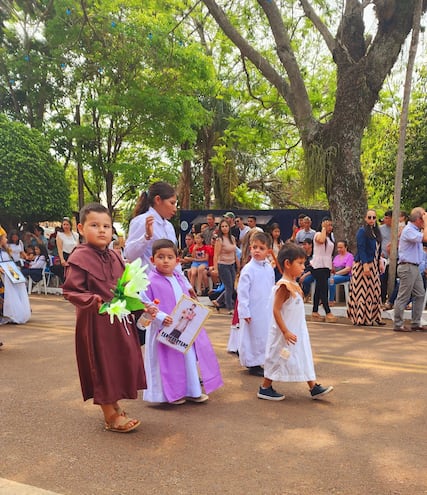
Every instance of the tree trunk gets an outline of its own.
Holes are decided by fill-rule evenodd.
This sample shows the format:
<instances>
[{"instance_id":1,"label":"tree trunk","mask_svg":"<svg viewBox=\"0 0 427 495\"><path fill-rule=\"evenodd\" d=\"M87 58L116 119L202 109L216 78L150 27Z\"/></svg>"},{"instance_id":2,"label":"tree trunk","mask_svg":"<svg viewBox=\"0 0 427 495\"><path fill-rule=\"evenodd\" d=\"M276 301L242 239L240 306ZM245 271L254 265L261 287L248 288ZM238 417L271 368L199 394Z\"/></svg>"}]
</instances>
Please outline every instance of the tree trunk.
<instances>
[{"instance_id":1,"label":"tree trunk","mask_svg":"<svg viewBox=\"0 0 427 495\"><path fill-rule=\"evenodd\" d=\"M328 197L330 211L334 226L335 240L347 240L350 250L354 252L356 233L365 215L367 204L364 182L360 164L361 142L364 128L355 129L354 124L351 129L347 129L348 118L344 122L340 119L336 119L332 124L325 127L317 134L314 143L318 145L323 153L327 155L326 167L325 188Z\"/></svg>"},{"instance_id":2,"label":"tree trunk","mask_svg":"<svg viewBox=\"0 0 427 495\"><path fill-rule=\"evenodd\" d=\"M191 205L191 186L192 182L191 175L191 161L188 159L184 159L182 166L182 171L179 184L177 189L178 200L179 204L182 209L190 209ZM189 150L190 146L188 142L181 144L181 150Z\"/></svg>"},{"instance_id":3,"label":"tree trunk","mask_svg":"<svg viewBox=\"0 0 427 495\"><path fill-rule=\"evenodd\" d=\"M211 159L213 155L213 147L215 143L215 135L214 131L212 127L209 127L202 130L204 134L204 146L202 162L203 172L203 180L204 202L204 209L210 209L211 205L211 194L213 174L213 168L211 163Z\"/></svg>"},{"instance_id":4,"label":"tree trunk","mask_svg":"<svg viewBox=\"0 0 427 495\"><path fill-rule=\"evenodd\" d=\"M113 216L114 219L113 195L113 191L114 175L112 171L108 170L105 174L106 196L107 206L109 210Z\"/></svg>"},{"instance_id":5,"label":"tree trunk","mask_svg":"<svg viewBox=\"0 0 427 495\"><path fill-rule=\"evenodd\" d=\"M242 56L248 59L277 90L291 111L301 136L308 168L321 170L317 177L323 177L337 237L346 239L354 246L356 230L363 221L367 203L360 163L361 140L385 78L390 72L412 27L415 0L373 0L378 21L377 32L371 41L366 35L363 19L363 8L370 3L357 0L345 0L343 14L335 38L329 31L327 26L314 10L315 1L299 0L306 16L323 38L336 64L337 82L334 111L325 125L315 119L303 80L303 73L298 65L291 39L291 31L286 22L286 8L274 0L257 0L264 13L276 46L277 57L266 57L241 35L239 29L215 0L203 0L210 13L227 36L238 48ZM422 11L426 10L427 4L425 0Z\"/></svg>"}]
</instances>

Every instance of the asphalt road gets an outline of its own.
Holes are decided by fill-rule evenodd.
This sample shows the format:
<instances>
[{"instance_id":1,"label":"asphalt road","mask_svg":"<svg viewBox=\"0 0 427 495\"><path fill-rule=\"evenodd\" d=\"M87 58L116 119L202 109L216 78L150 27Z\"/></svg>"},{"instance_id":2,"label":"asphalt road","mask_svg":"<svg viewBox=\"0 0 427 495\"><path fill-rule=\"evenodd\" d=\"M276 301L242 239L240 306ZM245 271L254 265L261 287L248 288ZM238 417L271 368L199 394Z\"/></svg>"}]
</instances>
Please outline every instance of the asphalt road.
<instances>
[{"instance_id":1,"label":"asphalt road","mask_svg":"<svg viewBox=\"0 0 427 495\"><path fill-rule=\"evenodd\" d=\"M225 383L222 389L212 394L208 403L177 406L152 406L140 400L125 402L126 410L143 421L140 429L128 434L106 433L98 406L82 402L74 354L74 308L58 296L32 295L33 316L27 325L0 326L0 338L5 344L0 350L0 495L42 495L46 490L63 495L198 494L287 494L416 495L427 494L426 444L427 434L427 333L393 333L391 321L383 328L355 328L342 317L337 324L309 323L318 381L325 385L334 384L335 390L322 401L311 401L305 384L276 384L277 390L286 394L286 400L281 402L263 401L255 398L260 379L249 375L240 365L236 357L226 352L230 321L228 316L213 313L206 327L218 355Z\"/></svg>"}]
</instances>

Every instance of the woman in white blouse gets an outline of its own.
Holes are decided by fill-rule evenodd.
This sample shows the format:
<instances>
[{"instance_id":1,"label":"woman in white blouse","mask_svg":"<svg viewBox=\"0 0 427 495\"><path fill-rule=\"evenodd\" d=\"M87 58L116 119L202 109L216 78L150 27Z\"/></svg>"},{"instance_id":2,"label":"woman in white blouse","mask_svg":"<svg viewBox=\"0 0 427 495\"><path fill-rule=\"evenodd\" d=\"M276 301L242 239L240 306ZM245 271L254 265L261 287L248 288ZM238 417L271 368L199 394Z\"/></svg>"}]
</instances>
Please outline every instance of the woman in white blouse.
<instances>
[{"instance_id":1,"label":"woman in white blouse","mask_svg":"<svg viewBox=\"0 0 427 495\"><path fill-rule=\"evenodd\" d=\"M54 271L56 275L60 277L63 282L64 279L64 267L68 266L68 258L71 253L75 247L79 244L79 235L75 232L72 231L72 227L70 219L68 217L64 217L62 223L62 232L58 232L56 236L56 244L58 252L58 256L60 261L60 267L56 266Z\"/></svg>"}]
</instances>

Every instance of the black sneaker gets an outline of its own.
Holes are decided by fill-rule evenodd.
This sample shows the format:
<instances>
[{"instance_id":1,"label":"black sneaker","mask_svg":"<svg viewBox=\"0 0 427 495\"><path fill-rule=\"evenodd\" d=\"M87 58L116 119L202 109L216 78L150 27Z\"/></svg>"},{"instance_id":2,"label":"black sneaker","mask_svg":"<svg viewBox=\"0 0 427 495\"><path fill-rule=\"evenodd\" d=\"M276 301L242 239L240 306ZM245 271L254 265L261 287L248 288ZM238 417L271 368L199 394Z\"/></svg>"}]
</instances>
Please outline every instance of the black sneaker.
<instances>
[{"instance_id":1,"label":"black sneaker","mask_svg":"<svg viewBox=\"0 0 427 495\"><path fill-rule=\"evenodd\" d=\"M315 386L310 391L312 399L318 399L327 394L333 390L333 386L325 387L324 387L319 384L315 384Z\"/></svg>"},{"instance_id":2,"label":"black sneaker","mask_svg":"<svg viewBox=\"0 0 427 495\"><path fill-rule=\"evenodd\" d=\"M257 396L258 398L267 400L276 401L280 401L285 399L285 395L281 394L277 392L271 386L267 388L259 387L259 392L258 390Z\"/></svg>"},{"instance_id":3,"label":"black sneaker","mask_svg":"<svg viewBox=\"0 0 427 495\"><path fill-rule=\"evenodd\" d=\"M261 366L257 365L259 366L248 367L249 374L254 375L252 376L264 377L264 370Z\"/></svg>"}]
</instances>

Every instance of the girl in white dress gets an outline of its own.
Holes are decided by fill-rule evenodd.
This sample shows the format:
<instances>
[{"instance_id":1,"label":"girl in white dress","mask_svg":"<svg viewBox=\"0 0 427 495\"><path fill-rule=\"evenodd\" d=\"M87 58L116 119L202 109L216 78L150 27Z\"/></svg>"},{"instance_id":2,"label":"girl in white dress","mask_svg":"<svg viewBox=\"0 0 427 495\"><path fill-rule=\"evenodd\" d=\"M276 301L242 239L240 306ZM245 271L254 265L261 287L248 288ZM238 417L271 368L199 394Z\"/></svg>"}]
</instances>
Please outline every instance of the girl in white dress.
<instances>
[{"instance_id":1,"label":"girl in white dress","mask_svg":"<svg viewBox=\"0 0 427 495\"><path fill-rule=\"evenodd\" d=\"M302 291L296 280L304 271L305 252L302 248L292 243L287 243L280 249L277 259L283 273L282 277L273 289L273 318L268 335L264 368L264 380L257 394L258 398L277 401L285 399L284 395L277 392L272 388L272 381L296 382L306 381L309 387L312 399L317 399L333 390L332 386L324 387L316 383L316 379L309 335L305 319L305 314Z\"/></svg>"}]
</instances>

